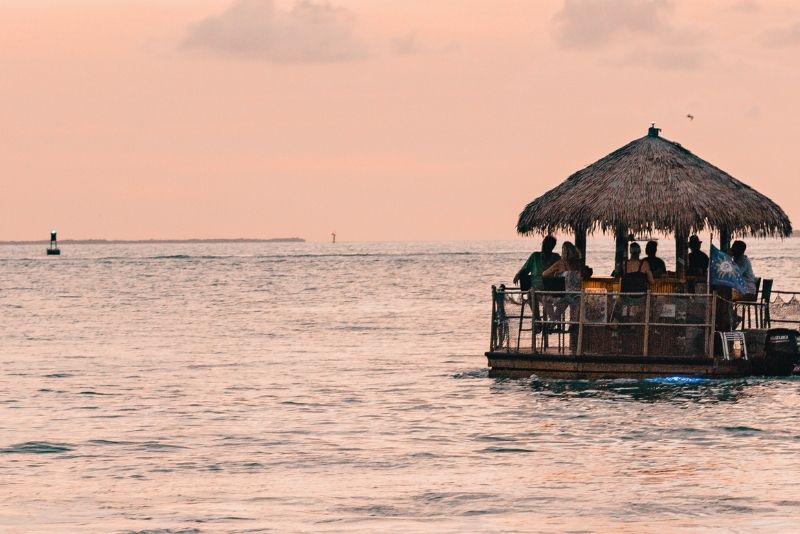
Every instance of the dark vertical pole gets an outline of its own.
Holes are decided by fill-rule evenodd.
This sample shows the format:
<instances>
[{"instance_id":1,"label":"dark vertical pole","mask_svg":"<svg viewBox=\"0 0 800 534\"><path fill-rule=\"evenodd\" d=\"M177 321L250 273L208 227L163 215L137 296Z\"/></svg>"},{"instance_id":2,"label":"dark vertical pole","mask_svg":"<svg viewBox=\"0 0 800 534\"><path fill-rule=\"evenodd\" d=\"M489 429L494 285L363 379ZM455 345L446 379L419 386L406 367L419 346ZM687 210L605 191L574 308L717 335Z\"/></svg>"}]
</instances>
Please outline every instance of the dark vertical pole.
<instances>
[{"instance_id":1,"label":"dark vertical pole","mask_svg":"<svg viewBox=\"0 0 800 534\"><path fill-rule=\"evenodd\" d=\"M628 241L628 230L623 226L617 224L615 231L616 242L615 259L615 270L618 276L622 275L622 268L624 260L627 259Z\"/></svg>"},{"instance_id":2,"label":"dark vertical pole","mask_svg":"<svg viewBox=\"0 0 800 534\"><path fill-rule=\"evenodd\" d=\"M496 346L497 316L497 288L493 284L492 289L492 313L491 322L490 345L490 352L494 351Z\"/></svg>"},{"instance_id":3,"label":"dark vertical pole","mask_svg":"<svg viewBox=\"0 0 800 534\"><path fill-rule=\"evenodd\" d=\"M586 256L586 247L587 231L585 227L579 226L574 227L575 235L575 245L580 252L585 264Z\"/></svg>"},{"instance_id":4,"label":"dark vertical pole","mask_svg":"<svg viewBox=\"0 0 800 534\"><path fill-rule=\"evenodd\" d=\"M719 294L720 300L716 308L716 330L721 331L731 331L736 326L731 324L731 319L733 306L730 301L732 300L732 292L731 288L725 287L717 287L715 292ZM730 229L726 226L720 227L720 250L727 253L729 251L731 243L731 234Z\"/></svg>"},{"instance_id":5,"label":"dark vertical pole","mask_svg":"<svg viewBox=\"0 0 800 534\"><path fill-rule=\"evenodd\" d=\"M584 317L585 295L586 297L585 289L582 288L581 291L580 300L578 310L578 320L579 320L577 344L575 353L578 355L583 355L583 348L584 326Z\"/></svg>"},{"instance_id":6,"label":"dark vertical pole","mask_svg":"<svg viewBox=\"0 0 800 534\"><path fill-rule=\"evenodd\" d=\"M530 293L530 298L532 302L532 351L536 354L537 326L536 319L539 314L538 301L536 292L534 288L531 288ZM544 329L544 325L540 324L539 326L543 335L546 335L546 331ZM540 318L541 321L541 315Z\"/></svg>"},{"instance_id":7,"label":"dark vertical pole","mask_svg":"<svg viewBox=\"0 0 800 534\"><path fill-rule=\"evenodd\" d=\"M685 279L687 260L688 262L687 251L687 231L677 230L675 233L675 247L676 269L676 277L680 280Z\"/></svg>"},{"instance_id":8,"label":"dark vertical pole","mask_svg":"<svg viewBox=\"0 0 800 534\"><path fill-rule=\"evenodd\" d=\"M722 227L720 230L720 250L724 252L728 252L731 242L731 234L730 230L726 227Z\"/></svg>"},{"instance_id":9,"label":"dark vertical pole","mask_svg":"<svg viewBox=\"0 0 800 534\"><path fill-rule=\"evenodd\" d=\"M714 349L716 325L716 318L717 292L712 293L709 286L709 293L711 293L710 311L708 315L708 327L707 342L708 358L714 358Z\"/></svg>"}]
</instances>

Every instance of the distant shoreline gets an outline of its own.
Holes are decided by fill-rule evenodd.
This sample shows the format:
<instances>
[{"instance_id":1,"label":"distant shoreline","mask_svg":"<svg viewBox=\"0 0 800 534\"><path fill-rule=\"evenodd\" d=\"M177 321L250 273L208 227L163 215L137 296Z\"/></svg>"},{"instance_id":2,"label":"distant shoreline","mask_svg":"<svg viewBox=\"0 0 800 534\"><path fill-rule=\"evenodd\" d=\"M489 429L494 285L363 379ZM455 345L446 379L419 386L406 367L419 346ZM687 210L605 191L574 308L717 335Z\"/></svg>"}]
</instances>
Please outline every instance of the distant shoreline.
<instances>
[{"instance_id":1,"label":"distant shoreline","mask_svg":"<svg viewBox=\"0 0 800 534\"><path fill-rule=\"evenodd\" d=\"M158 239L136 240L117 240L95 239L71 239L59 240L59 245L75 244L82 245L100 245L123 244L200 244L241 243L304 243L305 239L297 237L292 237L288 238L252 239L245 238L235 239ZM35 240L31 241L0 241L0 245L45 245L49 244L49 240Z\"/></svg>"}]
</instances>

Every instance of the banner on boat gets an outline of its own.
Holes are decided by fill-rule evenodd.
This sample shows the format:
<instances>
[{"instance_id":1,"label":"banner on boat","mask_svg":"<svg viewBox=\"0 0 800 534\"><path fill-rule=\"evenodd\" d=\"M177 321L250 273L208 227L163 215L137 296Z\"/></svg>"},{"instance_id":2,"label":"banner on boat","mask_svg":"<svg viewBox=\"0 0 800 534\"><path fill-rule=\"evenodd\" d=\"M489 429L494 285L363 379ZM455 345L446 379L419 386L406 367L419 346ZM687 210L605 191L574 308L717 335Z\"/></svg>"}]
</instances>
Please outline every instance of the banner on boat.
<instances>
[{"instance_id":1,"label":"banner on boat","mask_svg":"<svg viewBox=\"0 0 800 534\"><path fill-rule=\"evenodd\" d=\"M734 261L732 257L726 253L721 251L712 244L711 247L711 260L710 281L712 285L728 287L732 288L742 294L748 294L752 288L749 288L740 268Z\"/></svg>"}]
</instances>

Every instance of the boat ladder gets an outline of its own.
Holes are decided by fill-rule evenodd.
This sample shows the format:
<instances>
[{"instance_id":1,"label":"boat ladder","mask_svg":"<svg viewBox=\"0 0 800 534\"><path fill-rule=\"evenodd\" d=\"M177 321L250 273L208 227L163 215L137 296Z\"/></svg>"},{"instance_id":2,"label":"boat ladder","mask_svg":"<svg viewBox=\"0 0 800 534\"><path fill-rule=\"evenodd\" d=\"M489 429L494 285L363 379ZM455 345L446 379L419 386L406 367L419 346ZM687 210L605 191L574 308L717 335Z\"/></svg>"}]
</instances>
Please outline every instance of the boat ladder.
<instances>
[{"instance_id":1,"label":"boat ladder","mask_svg":"<svg viewBox=\"0 0 800 534\"><path fill-rule=\"evenodd\" d=\"M723 353L723 358L726 360L731 360L731 348L735 351L738 345L741 351L741 358L745 360L749 360L748 356L744 332L738 331L734 331L732 332L716 332L720 337Z\"/></svg>"}]
</instances>

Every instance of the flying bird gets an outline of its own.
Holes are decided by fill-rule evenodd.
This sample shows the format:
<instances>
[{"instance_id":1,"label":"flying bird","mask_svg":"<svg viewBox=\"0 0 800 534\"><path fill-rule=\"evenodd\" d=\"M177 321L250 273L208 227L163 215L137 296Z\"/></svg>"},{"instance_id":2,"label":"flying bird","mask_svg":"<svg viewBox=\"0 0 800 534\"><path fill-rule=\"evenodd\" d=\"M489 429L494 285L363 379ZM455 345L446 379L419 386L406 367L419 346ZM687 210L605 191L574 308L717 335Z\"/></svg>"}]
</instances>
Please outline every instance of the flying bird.
<instances>
[{"instance_id":1,"label":"flying bird","mask_svg":"<svg viewBox=\"0 0 800 534\"><path fill-rule=\"evenodd\" d=\"M694 117L692 114L687 114L686 117L691 121L693 121Z\"/></svg>"}]
</instances>

